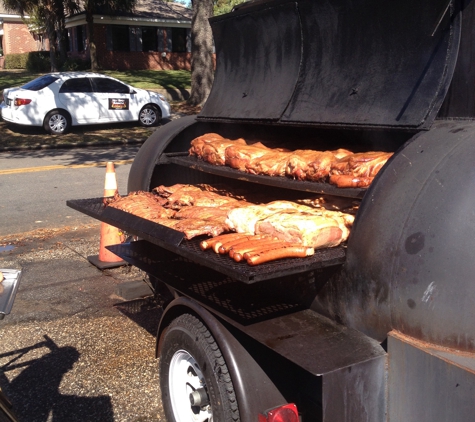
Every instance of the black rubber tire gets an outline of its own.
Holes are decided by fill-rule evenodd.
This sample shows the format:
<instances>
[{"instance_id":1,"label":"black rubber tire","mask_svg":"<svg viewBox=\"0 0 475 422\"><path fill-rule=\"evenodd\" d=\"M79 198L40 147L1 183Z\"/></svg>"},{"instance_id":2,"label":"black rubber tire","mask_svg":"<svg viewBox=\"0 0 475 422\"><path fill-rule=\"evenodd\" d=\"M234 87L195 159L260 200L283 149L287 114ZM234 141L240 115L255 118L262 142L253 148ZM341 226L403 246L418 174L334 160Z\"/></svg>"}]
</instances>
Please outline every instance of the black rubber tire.
<instances>
[{"instance_id":1,"label":"black rubber tire","mask_svg":"<svg viewBox=\"0 0 475 422\"><path fill-rule=\"evenodd\" d=\"M157 125L161 121L162 117L161 111L159 107L153 104L146 104L141 110L139 114L139 125L146 127L152 127Z\"/></svg>"},{"instance_id":2,"label":"black rubber tire","mask_svg":"<svg viewBox=\"0 0 475 422\"><path fill-rule=\"evenodd\" d=\"M45 118L43 126L46 132L55 135L65 134L70 130L71 126L71 119L68 113L63 110L53 110L48 113Z\"/></svg>"},{"instance_id":3,"label":"black rubber tire","mask_svg":"<svg viewBox=\"0 0 475 422\"><path fill-rule=\"evenodd\" d=\"M210 332L202 322L194 316L189 314L183 314L175 319L167 329L164 336L161 351L159 368L162 399L167 422L185 422L174 413L169 384L171 363L173 358L179 353L187 352L196 362L204 378L212 414L208 421L219 422L240 422L238 406L231 378L222 354ZM191 420L191 414L192 408L190 403L189 412L190 416L187 421Z\"/></svg>"}]
</instances>

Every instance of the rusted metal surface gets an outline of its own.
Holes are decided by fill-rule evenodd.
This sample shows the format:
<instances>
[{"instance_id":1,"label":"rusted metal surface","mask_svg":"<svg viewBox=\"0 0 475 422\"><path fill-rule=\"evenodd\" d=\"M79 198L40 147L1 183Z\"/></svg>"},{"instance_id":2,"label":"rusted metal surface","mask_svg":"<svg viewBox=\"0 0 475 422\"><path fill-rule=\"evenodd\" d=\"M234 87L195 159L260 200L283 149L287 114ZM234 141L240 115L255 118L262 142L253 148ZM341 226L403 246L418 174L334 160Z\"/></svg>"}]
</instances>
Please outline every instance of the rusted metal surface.
<instances>
[{"instance_id":1,"label":"rusted metal surface","mask_svg":"<svg viewBox=\"0 0 475 422\"><path fill-rule=\"evenodd\" d=\"M475 402L472 397L475 389L475 355L461 354L454 350L442 349L396 333L391 333L388 340L388 351L390 359L388 386L389 396L388 400L389 420L400 421L436 422L441 421L471 421L475 412Z\"/></svg>"}]
</instances>

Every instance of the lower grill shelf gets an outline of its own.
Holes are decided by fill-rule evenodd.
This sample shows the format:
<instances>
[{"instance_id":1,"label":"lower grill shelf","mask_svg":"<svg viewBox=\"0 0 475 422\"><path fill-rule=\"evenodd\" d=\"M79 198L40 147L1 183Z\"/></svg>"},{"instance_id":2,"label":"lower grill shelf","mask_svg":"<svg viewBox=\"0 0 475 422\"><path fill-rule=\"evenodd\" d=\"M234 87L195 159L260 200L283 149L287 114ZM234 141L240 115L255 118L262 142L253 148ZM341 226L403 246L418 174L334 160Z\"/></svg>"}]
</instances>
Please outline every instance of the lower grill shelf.
<instances>
[{"instance_id":1,"label":"lower grill shelf","mask_svg":"<svg viewBox=\"0 0 475 422\"><path fill-rule=\"evenodd\" d=\"M283 259L253 267L244 262L237 263L226 255L217 254L211 251L202 251L199 245L203 237L198 237L191 240L184 239L184 234L153 222L113 208L103 206L103 198L91 198L93 199L71 200L67 201L67 206L113 226L172 252L176 253L192 261L227 275L244 283L251 284L259 281L291 275L338 265L344 262L346 253L344 247L339 247L316 250L313 256L305 258L297 258ZM144 255L153 255L153 248L142 248ZM128 257L122 256L126 261Z\"/></svg>"}]
</instances>

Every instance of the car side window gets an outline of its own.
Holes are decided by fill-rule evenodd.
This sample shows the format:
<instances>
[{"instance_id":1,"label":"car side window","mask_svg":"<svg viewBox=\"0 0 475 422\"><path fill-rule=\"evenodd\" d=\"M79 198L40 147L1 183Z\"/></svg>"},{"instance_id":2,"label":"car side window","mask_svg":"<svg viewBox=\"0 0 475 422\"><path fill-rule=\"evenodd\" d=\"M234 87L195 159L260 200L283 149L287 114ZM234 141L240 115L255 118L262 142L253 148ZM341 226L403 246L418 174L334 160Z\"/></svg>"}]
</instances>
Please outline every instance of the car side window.
<instances>
[{"instance_id":1,"label":"car side window","mask_svg":"<svg viewBox=\"0 0 475 422\"><path fill-rule=\"evenodd\" d=\"M69 79L64 82L59 91L59 93L88 93L92 92L92 87L89 78L76 78L74 79Z\"/></svg>"},{"instance_id":2,"label":"car side window","mask_svg":"<svg viewBox=\"0 0 475 422\"><path fill-rule=\"evenodd\" d=\"M29 82L21 87L23 89L33 91L38 91L48 86L59 79L60 78L50 75L44 75Z\"/></svg>"},{"instance_id":3,"label":"car side window","mask_svg":"<svg viewBox=\"0 0 475 422\"><path fill-rule=\"evenodd\" d=\"M92 78L94 89L95 92L102 93L117 93L126 94L130 92L130 90L128 86L121 83L117 81L105 78Z\"/></svg>"}]
</instances>

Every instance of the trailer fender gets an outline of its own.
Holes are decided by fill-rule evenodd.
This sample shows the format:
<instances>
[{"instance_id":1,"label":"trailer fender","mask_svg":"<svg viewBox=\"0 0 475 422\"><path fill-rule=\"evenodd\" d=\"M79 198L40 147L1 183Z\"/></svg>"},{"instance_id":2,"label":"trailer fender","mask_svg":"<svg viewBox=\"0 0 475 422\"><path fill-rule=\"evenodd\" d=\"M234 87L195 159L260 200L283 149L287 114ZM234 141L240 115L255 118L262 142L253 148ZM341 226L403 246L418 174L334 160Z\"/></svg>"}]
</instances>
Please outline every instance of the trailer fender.
<instances>
[{"instance_id":1,"label":"trailer fender","mask_svg":"<svg viewBox=\"0 0 475 422\"><path fill-rule=\"evenodd\" d=\"M185 313L191 313L204 323L213 336L221 351L230 372L238 403L241 422L256 422L259 413L286 403L285 399L270 379L249 353L213 314L195 302L185 297L179 297L171 302L164 311L160 321L158 330L156 354L159 358L161 347L161 340L169 324L176 318Z\"/></svg>"}]
</instances>

